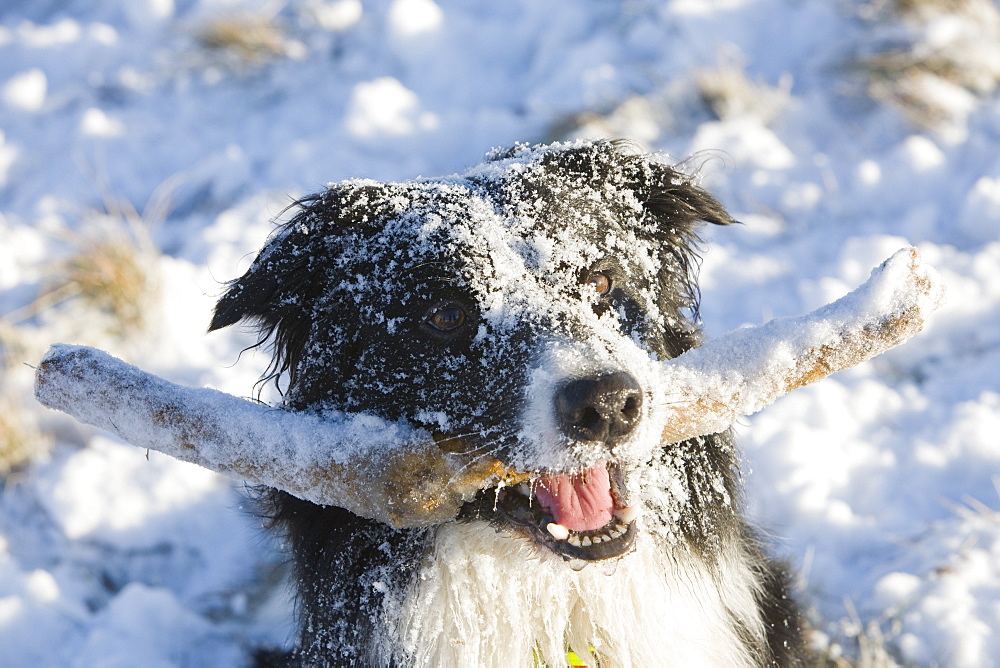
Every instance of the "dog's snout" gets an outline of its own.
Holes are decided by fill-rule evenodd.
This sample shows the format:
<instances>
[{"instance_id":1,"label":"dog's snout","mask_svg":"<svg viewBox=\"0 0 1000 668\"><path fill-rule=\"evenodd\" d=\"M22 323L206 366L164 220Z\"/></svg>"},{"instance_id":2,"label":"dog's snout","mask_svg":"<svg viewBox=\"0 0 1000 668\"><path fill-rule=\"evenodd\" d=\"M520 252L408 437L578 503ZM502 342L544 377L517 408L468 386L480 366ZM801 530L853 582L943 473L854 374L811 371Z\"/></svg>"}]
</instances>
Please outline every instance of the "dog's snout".
<instances>
[{"instance_id":1,"label":"dog's snout","mask_svg":"<svg viewBox=\"0 0 1000 668\"><path fill-rule=\"evenodd\" d=\"M561 429L568 436L576 440L603 442L610 446L620 444L633 431L640 421L643 396L642 389L632 376L624 372L617 372L593 377L573 380L563 385L556 391L554 399L556 414Z\"/></svg>"}]
</instances>

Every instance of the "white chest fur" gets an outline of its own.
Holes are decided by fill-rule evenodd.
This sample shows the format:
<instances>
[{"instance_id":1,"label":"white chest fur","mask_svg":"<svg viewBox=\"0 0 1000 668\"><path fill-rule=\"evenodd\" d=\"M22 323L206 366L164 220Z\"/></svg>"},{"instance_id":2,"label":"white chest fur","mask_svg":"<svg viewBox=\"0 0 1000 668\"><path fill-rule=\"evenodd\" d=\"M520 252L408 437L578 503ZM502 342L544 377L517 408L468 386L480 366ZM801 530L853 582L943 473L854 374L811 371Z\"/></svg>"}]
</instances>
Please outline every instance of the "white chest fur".
<instances>
[{"instance_id":1,"label":"white chest fur","mask_svg":"<svg viewBox=\"0 0 1000 668\"><path fill-rule=\"evenodd\" d=\"M409 595L390 604L389 616L397 632L389 632L384 649L404 650L407 664L422 666L509 666L564 665L567 647L584 657L592 646L602 666L745 666L757 663L740 635L762 641L764 632L754 593L758 585L750 567L735 554L720 565L714 574L697 558L671 559L656 550L651 538L640 535L636 550L618 561L612 574L611 564L595 563L575 572L567 562L522 540L514 540L484 524L448 524L438 529L433 548L425 558L418 579Z\"/></svg>"}]
</instances>

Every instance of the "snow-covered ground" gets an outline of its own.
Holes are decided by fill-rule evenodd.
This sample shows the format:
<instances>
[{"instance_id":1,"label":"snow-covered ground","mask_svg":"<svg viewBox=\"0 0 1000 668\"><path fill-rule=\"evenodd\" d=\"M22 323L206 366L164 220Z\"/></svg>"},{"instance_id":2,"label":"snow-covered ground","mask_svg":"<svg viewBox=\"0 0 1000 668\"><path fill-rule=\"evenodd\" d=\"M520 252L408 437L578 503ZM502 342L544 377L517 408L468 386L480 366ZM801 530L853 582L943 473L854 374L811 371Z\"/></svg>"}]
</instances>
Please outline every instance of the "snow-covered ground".
<instances>
[{"instance_id":1,"label":"snow-covered ground","mask_svg":"<svg viewBox=\"0 0 1000 668\"><path fill-rule=\"evenodd\" d=\"M805 313L862 283L873 266L911 242L945 278L949 301L922 335L878 359L793 393L740 425L750 510L799 573L799 594L818 629L817 644L833 658L951 666L1000 666L1000 103L1000 15L993 0L912 3L811 0L552 1L360 0L44 0L0 5L0 468L24 460L17 452L42 452L0 477L0 665L244 665L250 648L288 640L291 610L277 548L262 535L239 485L198 468L136 449L40 408L31 397L32 365L55 340L96 345L172 380L248 396L267 359L243 350L253 339L243 331L203 334L222 282L243 273L289 199L350 176L394 180L459 172L497 145L583 136L628 136L687 162L745 225L706 231L702 314L709 336L778 316ZM114 301L80 276L81 258L105 269L124 244L140 272L110 281L124 297ZM932 15L941 5L961 8L950 15ZM916 5L906 17L890 10Z\"/></svg>"}]
</instances>

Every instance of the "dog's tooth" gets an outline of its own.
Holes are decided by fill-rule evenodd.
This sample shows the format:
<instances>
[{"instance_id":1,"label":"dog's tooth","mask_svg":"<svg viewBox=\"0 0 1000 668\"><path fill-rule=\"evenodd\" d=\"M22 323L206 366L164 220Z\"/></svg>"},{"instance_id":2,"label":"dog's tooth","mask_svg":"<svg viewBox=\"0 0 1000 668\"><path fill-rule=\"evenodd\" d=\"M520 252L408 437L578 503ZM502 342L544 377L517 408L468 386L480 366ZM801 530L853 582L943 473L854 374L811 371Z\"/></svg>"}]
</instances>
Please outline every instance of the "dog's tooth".
<instances>
[{"instance_id":1,"label":"dog's tooth","mask_svg":"<svg viewBox=\"0 0 1000 668\"><path fill-rule=\"evenodd\" d=\"M518 484L516 488L518 492L527 497L531 497L531 487L527 483L521 482L523 483Z\"/></svg>"},{"instance_id":2,"label":"dog's tooth","mask_svg":"<svg viewBox=\"0 0 1000 668\"><path fill-rule=\"evenodd\" d=\"M581 540L579 536L574 534L572 534L567 538L567 542L572 545L578 547L581 545Z\"/></svg>"},{"instance_id":3,"label":"dog's tooth","mask_svg":"<svg viewBox=\"0 0 1000 668\"><path fill-rule=\"evenodd\" d=\"M546 528L550 535L557 540L566 540L570 535L570 530L564 526L557 523L553 522L546 525Z\"/></svg>"},{"instance_id":4,"label":"dog's tooth","mask_svg":"<svg viewBox=\"0 0 1000 668\"><path fill-rule=\"evenodd\" d=\"M627 507L614 509L614 516L618 519L627 524L636 519L640 513L639 508L634 506Z\"/></svg>"},{"instance_id":5,"label":"dog's tooth","mask_svg":"<svg viewBox=\"0 0 1000 668\"><path fill-rule=\"evenodd\" d=\"M597 535L592 537L592 543L597 544L604 542L605 537L604 537L600 535Z\"/></svg>"},{"instance_id":6,"label":"dog's tooth","mask_svg":"<svg viewBox=\"0 0 1000 668\"><path fill-rule=\"evenodd\" d=\"M624 532L620 530L617 527L610 530L608 535L611 539L615 539L621 536Z\"/></svg>"},{"instance_id":7,"label":"dog's tooth","mask_svg":"<svg viewBox=\"0 0 1000 668\"><path fill-rule=\"evenodd\" d=\"M591 545L592 543L591 538L588 536L583 536L581 540L581 544L583 547L587 547Z\"/></svg>"}]
</instances>

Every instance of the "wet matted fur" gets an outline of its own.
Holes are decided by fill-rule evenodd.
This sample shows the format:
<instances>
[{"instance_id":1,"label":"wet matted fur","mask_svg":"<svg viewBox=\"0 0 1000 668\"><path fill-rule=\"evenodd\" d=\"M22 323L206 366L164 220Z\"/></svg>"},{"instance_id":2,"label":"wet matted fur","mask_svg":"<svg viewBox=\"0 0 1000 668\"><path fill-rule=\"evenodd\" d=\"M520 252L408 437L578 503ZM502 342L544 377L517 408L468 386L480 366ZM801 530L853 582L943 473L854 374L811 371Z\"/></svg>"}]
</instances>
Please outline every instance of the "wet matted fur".
<instances>
[{"instance_id":1,"label":"wet matted fur","mask_svg":"<svg viewBox=\"0 0 1000 668\"><path fill-rule=\"evenodd\" d=\"M398 183L347 181L303 200L218 303L211 329L249 320L274 347L271 377L281 384L288 410L334 409L366 412L423 426L448 449L498 460L533 477L517 488L484 489L453 521L429 528L398 529L271 490L265 512L288 538L296 572L300 631L296 660L309 665L558 666L570 649L593 665L793 665L803 652L799 620L782 568L767 558L741 515L737 454L727 432L661 445L659 414L670 388L660 387L654 364L698 345L696 227L705 222L722 225L734 222L718 201L660 158L619 142L579 142L503 150L463 175Z\"/></svg>"}]
</instances>

